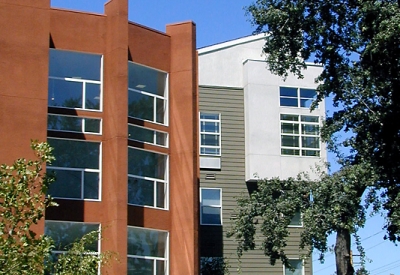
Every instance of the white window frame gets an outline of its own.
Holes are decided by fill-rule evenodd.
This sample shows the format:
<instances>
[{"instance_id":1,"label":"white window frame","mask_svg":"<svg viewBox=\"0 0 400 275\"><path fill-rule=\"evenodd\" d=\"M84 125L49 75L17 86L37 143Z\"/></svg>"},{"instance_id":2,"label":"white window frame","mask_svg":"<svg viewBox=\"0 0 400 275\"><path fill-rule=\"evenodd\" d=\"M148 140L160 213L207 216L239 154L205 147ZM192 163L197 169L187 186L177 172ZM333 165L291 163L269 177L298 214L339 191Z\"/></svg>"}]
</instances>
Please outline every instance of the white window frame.
<instances>
[{"instance_id":1,"label":"white window frame","mask_svg":"<svg viewBox=\"0 0 400 275\"><path fill-rule=\"evenodd\" d=\"M128 63L132 63L146 68L166 74L166 84L164 90L164 96L156 95L155 94L140 90L141 89L128 88L128 93L133 92L148 96L153 98L153 120L149 120L141 118L129 116L130 117L140 120L144 121L148 121L156 124L168 126L169 124L169 106L168 102L169 98L169 73L158 69L134 62L130 61L128 61ZM164 103L164 123L160 123L156 121L157 116L157 112L156 103L157 99L162 99ZM128 96L129 98L129 93Z\"/></svg>"},{"instance_id":2,"label":"white window frame","mask_svg":"<svg viewBox=\"0 0 400 275\"><path fill-rule=\"evenodd\" d=\"M128 135L128 139L131 140L143 143L159 146L164 148L168 148L169 146L169 136L167 132L156 130L150 128L144 127L134 124L132 124L128 123L128 128L131 127L135 127L144 129L153 132L153 142L149 142L137 139L131 138ZM162 145L157 142L157 133L165 134L166 135L165 140L166 145Z\"/></svg>"},{"instance_id":3,"label":"white window frame","mask_svg":"<svg viewBox=\"0 0 400 275\"><path fill-rule=\"evenodd\" d=\"M48 76L48 79L62 80L66 81L82 83L82 108L74 108L62 106L51 106L48 104L49 107L59 108L72 109L82 110L96 112L102 112L103 110L103 78L104 72L103 74L104 62L104 55L101 55L100 68L100 80L94 80L84 79L77 77L62 77ZM86 83L95 84L99 84L100 88L99 109L89 109L85 108L86 106ZM80 52L79 53L89 54L93 54L94 53ZM64 51L68 51L66 50L61 50ZM68 52L72 52L74 51L70 51Z\"/></svg>"},{"instance_id":4,"label":"white window frame","mask_svg":"<svg viewBox=\"0 0 400 275\"><path fill-rule=\"evenodd\" d=\"M222 208L222 188L213 188L204 187L200 188L200 223L201 225L216 226L221 226L223 225ZM220 212L220 223L218 224L211 224L203 223L203 207L219 208ZM205 190L203 189L212 190L219 190L220 194L220 203L217 205L203 205L202 190Z\"/></svg>"},{"instance_id":5,"label":"white window frame","mask_svg":"<svg viewBox=\"0 0 400 275\"><path fill-rule=\"evenodd\" d=\"M153 263L154 271L153 275L157 275L157 271L156 266L157 261L163 261L165 264L165 274L163 275L168 275L169 273L169 241L170 235L168 231L155 229L146 228L133 226L128 226L128 228L138 228L142 230L154 231L167 233L165 252L165 253L164 257L144 256L133 255L127 254L127 258L138 259L153 260Z\"/></svg>"},{"instance_id":6,"label":"white window frame","mask_svg":"<svg viewBox=\"0 0 400 275\"><path fill-rule=\"evenodd\" d=\"M205 112L199 112L199 125L200 155L203 156L221 156L222 149L221 138L221 113ZM202 134L218 136L218 142L219 146L202 145L202 141L201 136ZM207 122L218 123L219 127L218 132L214 133L210 132L205 132L201 131L201 126L202 122ZM201 151L202 147L203 148L219 149L219 153L217 154L213 154L201 153ZM202 113L203 114L214 115L218 115L218 119L205 119L201 118Z\"/></svg>"},{"instance_id":7,"label":"white window frame","mask_svg":"<svg viewBox=\"0 0 400 275\"><path fill-rule=\"evenodd\" d=\"M303 87L285 86L280 86L279 89L279 100L281 100L281 98L297 99L297 106L291 106L281 105L280 101L279 104L280 107L289 108L304 108L308 109L311 107L305 107L301 106L301 100L304 99L310 99L312 98L301 97L300 92L301 89L314 90L314 91L316 90L315 87L310 88L308 87ZM280 89L283 88L289 88L296 89L297 91L296 97L290 96L281 96L280 93ZM317 110L319 107L319 105L317 105L316 108Z\"/></svg>"},{"instance_id":8,"label":"white window frame","mask_svg":"<svg viewBox=\"0 0 400 275\"><path fill-rule=\"evenodd\" d=\"M304 260L297 258L289 258L289 260L295 260L300 261L302 262L302 266L301 275L305 275L305 269ZM286 267L283 263L283 275L286 275Z\"/></svg>"},{"instance_id":9,"label":"white window frame","mask_svg":"<svg viewBox=\"0 0 400 275\"><path fill-rule=\"evenodd\" d=\"M48 130L53 131L60 131L65 132L80 133L98 135L102 135L102 119L100 118L82 117L67 115L63 115L59 114L49 113L48 116L67 117L78 119L82 121L81 126L81 131L66 130L62 129L60 130L56 129L52 129L48 128ZM86 119L88 119L99 120L100 122L99 132L94 132L86 131Z\"/></svg>"},{"instance_id":10,"label":"white window frame","mask_svg":"<svg viewBox=\"0 0 400 275\"><path fill-rule=\"evenodd\" d=\"M129 201L128 200L128 205L132 205L137 206L157 209L162 210L169 210L169 155L161 153L156 151L146 150L140 148L129 146L128 147L128 151L130 147L131 148L137 150L146 151L152 153L154 153L166 156L165 171L165 179L161 179L131 174L128 173L128 178L133 178L142 179L150 181L153 181L154 190L153 197L154 203L151 207L151 205L144 205L129 203ZM163 208L157 207L157 182L161 182L164 183L164 206ZM128 180L127 183L128 185Z\"/></svg>"},{"instance_id":11,"label":"white window frame","mask_svg":"<svg viewBox=\"0 0 400 275\"><path fill-rule=\"evenodd\" d=\"M320 135L321 121L320 116L314 115L307 115L288 113L280 113L280 141L281 156L285 156L308 157L315 157L320 158L321 152L321 139ZM282 146L282 136L293 136L298 137L299 141L299 147ZM319 144L318 148L310 148L302 146L302 137L311 137L319 139ZM319 131L318 135L304 134L302 132L302 125L314 125L319 127ZM293 124L298 124L298 134L290 133L283 133L282 128L282 123ZM317 117L319 122L307 122L301 121L301 116L310 117ZM282 120L281 115L289 115L298 117L298 121ZM283 154L281 149L299 150L299 155L293 154ZM315 156L311 156L303 155L303 150L308 151L314 151L319 153Z\"/></svg>"},{"instance_id":12,"label":"white window frame","mask_svg":"<svg viewBox=\"0 0 400 275\"><path fill-rule=\"evenodd\" d=\"M81 172L81 197L79 198L60 197L56 196L51 196L55 198L74 200L96 201L102 201L102 142L74 139L58 138L52 137L48 137L48 139L70 140L74 141L89 142L94 142L99 144L99 169L87 168L83 168L63 167L53 166L47 165L46 168L47 171L53 170L58 171L56 170L71 171L77 171ZM86 172L90 172L94 173L95 172L99 174L99 195L98 193L99 198L97 199L84 198L84 173Z\"/></svg>"}]
</instances>

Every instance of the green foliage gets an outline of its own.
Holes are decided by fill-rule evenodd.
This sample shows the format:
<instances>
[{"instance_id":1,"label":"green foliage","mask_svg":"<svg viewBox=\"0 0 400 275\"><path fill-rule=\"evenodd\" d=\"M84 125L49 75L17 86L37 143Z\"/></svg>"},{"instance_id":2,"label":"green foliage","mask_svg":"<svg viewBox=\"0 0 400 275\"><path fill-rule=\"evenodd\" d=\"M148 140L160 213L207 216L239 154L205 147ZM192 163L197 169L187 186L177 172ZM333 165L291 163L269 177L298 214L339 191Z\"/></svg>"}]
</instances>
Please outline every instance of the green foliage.
<instances>
[{"instance_id":1,"label":"green foliage","mask_svg":"<svg viewBox=\"0 0 400 275\"><path fill-rule=\"evenodd\" d=\"M378 177L369 195L371 202L380 201L382 207L387 213L386 226L388 238L393 241L400 240L400 184L400 126L398 122L400 114L400 1L388 0L340 0L258 0L246 8L253 24L257 27L256 32L268 32L263 50L267 55L267 63L273 72L283 77L293 73L301 78L302 70L306 68L306 60L323 65L323 70L316 80L320 84L317 89L318 97L312 108L325 97L332 96L334 106L339 107L327 120L322 130L322 136L328 143L330 148L337 152L342 164L349 165L367 163ZM342 146L350 148L350 154L344 155L337 149ZM349 132L345 138L340 141L336 134L341 131ZM376 193L381 193L382 197L377 197Z\"/></svg>"},{"instance_id":2,"label":"green foliage","mask_svg":"<svg viewBox=\"0 0 400 275\"><path fill-rule=\"evenodd\" d=\"M303 228L301 235L300 250L304 258L310 257L313 248L320 250L320 260L329 249L327 239L329 234L342 230L348 230L351 234L355 234L358 228L362 227L365 222L367 207L361 203L361 195L364 191L375 183L376 176L367 164L347 166L339 171L330 175L320 168L315 171L318 175L318 180L311 180L309 176L305 174L300 175L296 178L290 178L284 181L278 178L259 180L258 187L250 196L244 195L238 199L238 206L236 210L237 217L234 221L234 225L227 237L234 237L238 243L237 253L240 258L245 251L260 248L269 259L271 264L275 264L277 260L281 260L285 265L290 266L285 250L290 232L289 224L292 218L299 209L302 214Z\"/></svg>"},{"instance_id":3,"label":"green foliage","mask_svg":"<svg viewBox=\"0 0 400 275\"><path fill-rule=\"evenodd\" d=\"M221 257L201 257L200 266L200 275L226 275L230 274L229 269L229 264L228 264L226 259Z\"/></svg>"},{"instance_id":4,"label":"green foliage","mask_svg":"<svg viewBox=\"0 0 400 275\"><path fill-rule=\"evenodd\" d=\"M31 146L37 156L36 160L17 159L11 166L0 165L0 267L0 274L15 275L27 274L31 275L44 274L47 268L57 275L78 274L98 274L98 267L106 263L112 255L111 253L94 254L85 247L99 238L99 232L91 232L71 245L65 254L59 255L57 263L52 260L52 251L55 245L51 238L43 235L39 237L31 230L43 217L46 207L57 205L47 194L50 183L54 181L54 177L43 172L44 165L51 163L54 159L50 145L46 143L31 142Z\"/></svg>"}]
</instances>

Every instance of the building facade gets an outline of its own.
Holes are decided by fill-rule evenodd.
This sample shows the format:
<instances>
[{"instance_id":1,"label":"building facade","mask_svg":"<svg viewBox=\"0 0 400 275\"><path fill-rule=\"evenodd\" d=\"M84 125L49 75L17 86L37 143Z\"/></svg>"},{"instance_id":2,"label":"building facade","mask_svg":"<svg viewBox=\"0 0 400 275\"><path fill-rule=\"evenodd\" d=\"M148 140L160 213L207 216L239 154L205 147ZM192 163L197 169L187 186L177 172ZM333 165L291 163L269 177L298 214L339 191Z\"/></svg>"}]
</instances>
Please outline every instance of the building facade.
<instances>
[{"instance_id":1,"label":"building facade","mask_svg":"<svg viewBox=\"0 0 400 275\"><path fill-rule=\"evenodd\" d=\"M51 235L59 246L56 253L62 253L64 245L90 231L102 229L102 239L93 249L97 251L113 251L119 259L103 269L110 274L198 274L199 267L198 242L199 198L197 62L195 26L192 22L167 25L165 34L128 21L128 0L111 0L105 4L104 14L98 14L51 8L49 0L0 0L0 51L2 58L0 65L0 163L9 163L20 157L30 158L34 156L29 145L31 139L46 140L53 146L56 159L46 170L56 173L57 179L49 191L59 205L46 211L45 220L39 224L38 233Z\"/></svg>"},{"instance_id":2,"label":"building facade","mask_svg":"<svg viewBox=\"0 0 400 275\"><path fill-rule=\"evenodd\" d=\"M303 73L305 78L299 79L290 75L285 81L268 70L262 50L265 39L264 35L257 35L226 42L199 49L199 60L200 182L200 256L205 258L224 257L230 266L230 274L237 274L238 265L235 240L226 238L226 233L231 227L237 197L252 191L256 186L257 179L278 177L282 179L295 176L299 173L305 171L312 173L312 167L326 159L326 150L319 137L319 130L325 111L323 103L311 113L309 107L315 96L315 89L317 85L314 80L321 71L321 66L310 65ZM278 263L274 266L269 265L269 261L259 250L244 253L241 264L242 274L312 274L311 261L304 263L300 260L300 253L298 246L302 225L300 212L292 220L290 237L286 251L296 269L294 273Z\"/></svg>"}]
</instances>

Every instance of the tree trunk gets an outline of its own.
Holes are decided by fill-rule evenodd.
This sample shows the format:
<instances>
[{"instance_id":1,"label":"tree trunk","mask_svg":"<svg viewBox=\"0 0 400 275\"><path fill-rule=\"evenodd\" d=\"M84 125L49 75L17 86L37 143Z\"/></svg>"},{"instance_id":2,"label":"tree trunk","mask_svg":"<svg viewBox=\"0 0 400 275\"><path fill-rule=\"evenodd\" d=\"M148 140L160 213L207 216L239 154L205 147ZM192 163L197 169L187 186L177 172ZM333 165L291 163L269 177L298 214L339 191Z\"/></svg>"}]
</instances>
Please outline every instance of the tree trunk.
<instances>
[{"instance_id":1,"label":"tree trunk","mask_svg":"<svg viewBox=\"0 0 400 275\"><path fill-rule=\"evenodd\" d=\"M335 249L336 267L337 275L354 275L354 269L352 265L351 258L351 239L350 232L347 230L342 229L337 231L337 235L336 240Z\"/></svg>"}]
</instances>

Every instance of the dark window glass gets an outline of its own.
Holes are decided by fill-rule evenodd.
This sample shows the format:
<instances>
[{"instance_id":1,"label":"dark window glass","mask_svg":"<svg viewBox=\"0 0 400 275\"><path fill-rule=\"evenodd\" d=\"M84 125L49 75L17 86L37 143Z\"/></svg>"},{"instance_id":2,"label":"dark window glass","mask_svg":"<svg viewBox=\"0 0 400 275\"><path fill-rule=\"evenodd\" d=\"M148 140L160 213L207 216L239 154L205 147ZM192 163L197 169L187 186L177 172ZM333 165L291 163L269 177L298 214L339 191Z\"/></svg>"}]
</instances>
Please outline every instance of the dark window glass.
<instances>
[{"instance_id":1,"label":"dark window glass","mask_svg":"<svg viewBox=\"0 0 400 275\"><path fill-rule=\"evenodd\" d=\"M128 87L132 89L143 91L157 95L164 96L165 91L167 74L147 67L143 66L130 62L128 62L128 70L129 76Z\"/></svg>"}]
</instances>

